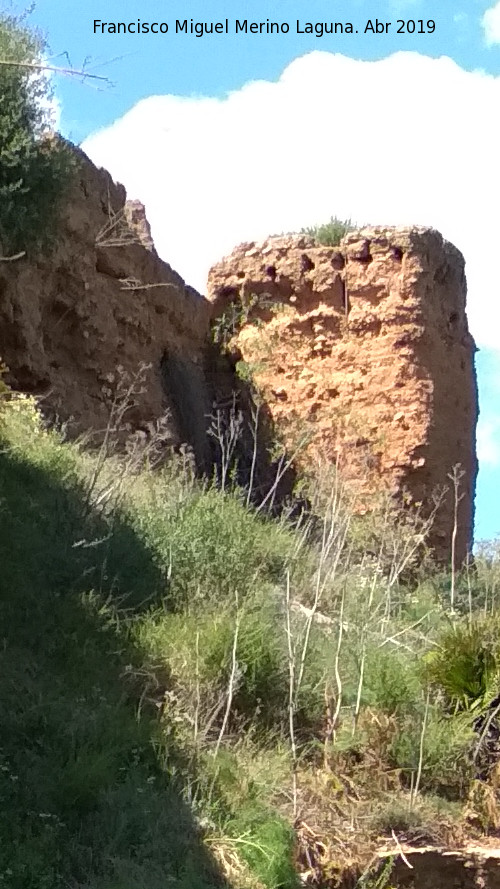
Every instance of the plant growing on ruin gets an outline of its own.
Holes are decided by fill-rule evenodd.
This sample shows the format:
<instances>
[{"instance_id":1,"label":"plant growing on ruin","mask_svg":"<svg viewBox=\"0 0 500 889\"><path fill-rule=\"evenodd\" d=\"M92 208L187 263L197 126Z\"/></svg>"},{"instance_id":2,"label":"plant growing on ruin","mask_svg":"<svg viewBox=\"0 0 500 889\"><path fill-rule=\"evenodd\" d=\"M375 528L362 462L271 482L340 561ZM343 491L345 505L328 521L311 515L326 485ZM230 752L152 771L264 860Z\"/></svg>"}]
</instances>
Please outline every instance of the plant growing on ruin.
<instances>
[{"instance_id":1,"label":"plant growing on ruin","mask_svg":"<svg viewBox=\"0 0 500 889\"><path fill-rule=\"evenodd\" d=\"M67 185L72 167L69 150L65 143L52 133L53 115L51 109L51 87L49 77L42 65L46 44L43 38L25 25L23 18L0 16L0 256L31 250L47 244L54 229L61 198Z\"/></svg>"},{"instance_id":2,"label":"plant growing on ruin","mask_svg":"<svg viewBox=\"0 0 500 889\"><path fill-rule=\"evenodd\" d=\"M316 240L319 245L332 247L339 245L343 237L349 232L354 231L357 227L350 218L345 220L340 219L336 216L332 216L328 222L308 227L302 228L300 233L308 235Z\"/></svg>"}]
</instances>

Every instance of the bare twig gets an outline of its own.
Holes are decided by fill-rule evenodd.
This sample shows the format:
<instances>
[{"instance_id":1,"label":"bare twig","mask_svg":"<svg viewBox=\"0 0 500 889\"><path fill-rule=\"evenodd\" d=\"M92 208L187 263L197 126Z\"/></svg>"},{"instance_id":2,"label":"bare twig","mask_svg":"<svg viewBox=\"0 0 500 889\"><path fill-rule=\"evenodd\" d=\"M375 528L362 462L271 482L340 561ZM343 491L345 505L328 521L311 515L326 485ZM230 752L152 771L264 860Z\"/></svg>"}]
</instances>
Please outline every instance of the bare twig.
<instances>
[{"instance_id":1,"label":"bare twig","mask_svg":"<svg viewBox=\"0 0 500 889\"><path fill-rule=\"evenodd\" d=\"M196 664L195 675L195 690L196 688L194 723L194 742L196 746L198 738L198 730L200 706L200 685L199 662L199 639L200 633L197 629L195 641Z\"/></svg>"},{"instance_id":2,"label":"bare twig","mask_svg":"<svg viewBox=\"0 0 500 889\"><path fill-rule=\"evenodd\" d=\"M495 719L500 712L500 702L492 711L486 721L476 746L474 750L473 757L473 762L476 762L478 756L493 720Z\"/></svg>"},{"instance_id":3,"label":"bare twig","mask_svg":"<svg viewBox=\"0 0 500 889\"><path fill-rule=\"evenodd\" d=\"M281 480L292 465L298 454L305 445L309 437L308 434L301 439L289 458L285 459L284 453L280 459L275 478L272 486L255 511L260 513L271 499L271 505L274 500L278 486Z\"/></svg>"},{"instance_id":4,"label":"bare twig","mask_svg":"<svg viewBox=\"0 0 500 889\"><path fill-rule=\"evenodd\" d=\"M48 65L43 63L29 62L22 62L4 59L0 59L1 66L22 68L37 71L45 71L59 74L67 76L76 76L88 79L97 80L110 83L109 78L103 75L91 74L84 70Z\"/></svg>"},{"instance_id":5,"label":"bare twig","mask_svg":"<svg viewBox=\"0 0 500 889\"><path fill-rule=\"evenodd\" d=\"M138 233L130 225L126 213L126 208L123 207L115 213L109 206L108 211L108 220L100 229L96 236L95 243L97 247L121 247L126 245L137 244L141 243Z\"/></svg>"},{"instance_id":6,"label":"bare twig","mask_svg":"<svg viewBox=\"0 0 500 889\"><path fill-rule=\"evenodd\" d=\"M335 738L335 733L338 723L342 702L343 687L340 672L340 656L342 645L343 635L345 596L345 586L343 586L339 617L339 626L334 665L334 669L336 685L336 707L332 718L333 728L333 738Z\"/></svg>"},{"instance_id":7,"label":"bare twig","mask_svg":"<svg viewBox=\"0 0 500 889\"><path fill-rule=\"evenodd\" d=\"M220 483L223 493L226 489L230 472L241 431L243 420L242 412L236 409L236 396L233 392L232 399L232 404L227 415L219 407L211 417L212 422L207 434L215 439L220 451Z\"/></svg>"},{"instance_id":8,"label":"bare twig","mask_svg":"<svg viewBox=\"0 0 500 889\"><path fill-rule=\"evenodd\" d=\"M164 288L177 289L175 284L168 282L161 282L144 284L135 279L125 278L127 279L120 279L120 283L124 285L119 289L128 291L149 290L155 288Z\"/></svg>"},{"instance_id":9,"label":"bare twig","mask_svg":"<svg viewBox=\"0 0 500 889\"><path fill-rule=\"evenodd\" d=\"M247 492L246 505L249 506L251 501L253 490L255 472L257 460L258 446L258 435L259 421L260 405L256 405L252 410L252 438L253 442L251 466Z\"/></svg>"},{"instance_id":10,"label":"bare twig","mask_svg":"<svg viewBox=\"0 0 500 889\"><path fill-rule=\"evenodd\" d=\"M402 848L398 838L393 829L392 828L391 833L392 837L397 847L398 852L406 866L410 869L413 869L413 865L409 861Z\"/></svg>"},{"instance_id":11,"label":"bare twig","mask_svg":"<svg viewBox=\"0 0 500 889\"><path fill-rule=\"evenodd\" d=\"M22 258L26 255L26 251L21 251L16 254L9 256L0 256L0 262L11 262L16 261Z\"/></svg>"}]
</instances>

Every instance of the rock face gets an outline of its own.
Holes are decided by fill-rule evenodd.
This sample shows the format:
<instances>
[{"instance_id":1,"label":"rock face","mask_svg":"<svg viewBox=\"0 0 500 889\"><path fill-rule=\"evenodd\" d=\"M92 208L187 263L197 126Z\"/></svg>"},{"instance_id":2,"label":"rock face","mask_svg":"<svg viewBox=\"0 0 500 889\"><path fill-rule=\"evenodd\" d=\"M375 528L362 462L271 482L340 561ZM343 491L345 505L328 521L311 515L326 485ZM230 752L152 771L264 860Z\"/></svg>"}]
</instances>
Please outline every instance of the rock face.
<instances>
[{"instance_id":1,"label":"rock face","mask_svg":"<svg viewBox=\"0 0 500 889\"><path fill-rule=\"evenodd\" d=\"M307 237L277 237L260 244L245 243L211 269L208 290L215 327L241 369L252 376L290 450L302 436L309 440L298 459L304 465L313 465L319 460L338 463L344 477L358 485L360 509L368 508L374 491L384 490L401 495L405 490L413 502L422 502L427 509L436 488L453 487L448 477L456 464L461 466L458 512L457 562L465 557L471 542L476 471L475 433L478 409L474 364L475 346L467 327L464 264L462 255L435 230L423 228L371 228L347 235L339 247L318 247ZM438 558L449 562L455 502L449 491L437 515L430 541Z\"/></svg>"},{"instance_id":2,"label":"rock face","mask_svg":"<svg viewBox=\"0 0 500 889\"><path fill-rule=\"evenodd\" d=\"M264 398L267 430L277 429L291 453L304 434L310 438L296 460L299 469L313 466L318 459L339 465L344 476L358 485L360 509L369 509L373 492L383 488L395 495L407 490L413 501L427 503L436 487L449 483L448 474L459 463L463 471L458 508L457 562L465 557L471 540L476 463L475 436L477 405L472 343L465 314L466 288L462 255L431 229L369 229L348 235L338 248L317 247L310 238L288 237L242 245L211 270L208 301L191 288L156 254L143 207L138 201L127 203L125 190L77 150L80 169L66 203L57 240L47 255L0 262L0 357L10 368L9 384L41 396L45 412L70 424L70 431L104 430L120 381L146 364L141 395L131 398L126 418L131 428L146 428L168 410L170 418L168 433L172 443L187 442L194 450L199 469L211 468L214 458L213 438L207 433L214 404L234 405L233 388L249 416L253 412L251 379ZM449 560L454 501L449 495L435 522L432 543L439 558ZM252 437L240 447L254 477ZM211 345L211 328L225 347L219 351ZM261 472L262 491L267 485L265 465Z\"/></svg>"},{"instance_id":3,"label":"rock face","mask_svg":"<svg viewBox=\"0 0 500 889\"><path fill-rule=\"evenodd\" d=\"M404 846L400 848L405 858L398 854L394 857L387 853L382 853L381 859L392 859L394 863L390 875L391 884L396 885L400 889L433 889L438 886L444 889L500 889L500 872L499 865L500 853L496 843L492 842L489 846L471 846L464 849L446 850L430 847L413 848Z\"/></svg>"},{"instance_id":4,"label":"rock face","mask_svg":"<svg viewBox=\"0 0 500 889\"><path fill-rule=\"evenodd\" d=\"M17 388L42 395L43 409L63 420L71 420L72 430L104 429L121 374L135 375L141 364L147 365L141 395L130 406L126 419L135 428L148 425L169 409L171 441L189 440L202 464L206 454L205 415L211 402L205 388L203 363L209 328L209 308L206 300L191 288L156 254L142 205L138 202L126 203L125 188L114 183L108 173L93 166L83 153L79 152L79 174L66 203L56 244L46 256L0 263L0 356L10 369L9 383Z\"/></svg>"}]
</instances>

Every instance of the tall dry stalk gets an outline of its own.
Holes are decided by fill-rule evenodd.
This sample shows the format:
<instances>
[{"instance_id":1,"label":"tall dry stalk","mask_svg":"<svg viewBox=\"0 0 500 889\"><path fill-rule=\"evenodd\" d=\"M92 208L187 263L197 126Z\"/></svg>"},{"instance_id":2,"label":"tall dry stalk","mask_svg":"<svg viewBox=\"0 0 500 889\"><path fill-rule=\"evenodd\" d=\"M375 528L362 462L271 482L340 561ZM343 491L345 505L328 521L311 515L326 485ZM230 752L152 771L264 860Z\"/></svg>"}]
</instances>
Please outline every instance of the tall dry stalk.
<instances>
[{"instance_id":1,"label":"tall dry stalk","mask_svg":"<svg viewBox=\"0 0 500 889\"><path fill-rule=\"evenodd\" d=\"M314 575L313 598L312 607L307 609L306 621L300 633L294 638L291 620L292 611L290 570L287 570L285 596L285 625L288 647L289 679L289 694L288 709L290 746L292 758L293 801L294 817L297 817L297 778L298 756L295 727L295 714L298 707L310 645L312 626L317 616L322 597L326 588L334 583L345 548L352 513L346 502L346 496L338 473L335 473L334 482L331 486L323 516L317 566ZM339 629L334 669L336 686L335 711L331 713L330 696L325 692L325 703L327 723L333 733L338 721L342 697L342 684L339 664L343 633L343 619L345 595L345 589L343 585L340 610ZM308 536L306 528L298 539L298 548L305 546ZM325 739L325 757L328 743L328 727ZM296 547L294 557L299 553Z\"/></svg>"},{"instance_id":2,"label":"tall dry stalk","mask_svg":"<svg viewBox=\"0 0 500 889\"><path fill-rule=\"evenodd\" d=\"M459 505L465 494L460 492L460 487L461 481L465 474L465 471L461 469L461 464L459 463L453 466L452 472L448 474L448 478L451 480L454 500L453 520L453 524L451 540L451 575L450 598L450 607L453 612L455 601L456 577L457 568L456 561L456 544L458 533L458 511Z\"/></svg>"},{"instance_id":3,"label":"tall dry stalk","mask_svg":"<svg viewBox=\"0 0 500 889\"><path fill-rule=\"evenodd\" d=\"M411 790L410 799L410 811L414 807L419 790L421 780L423 765L424 748L425 734L427 726L430 698L429 690L427 689L425 707L421 730L419 748L419 758L416 778Z\"/></svg>"},{"instance_id":4,"label":"tall dry stalk","mask_svg":"<svg viewBox=\"0 0 500 889\"><path fill-rule=\"evenodd\" d=\"M237 652L240 624L240 615L238 599L238 595L236 592L236 616L232 650L231 670L228 685L226 705L223 720L214 751L214 757L217 757L223 737L226 731L227 726L231 710L235 686L237 681L238 669Z\"/></svg>"},{"instance_id":5,"label":"tall dry stalk","mask_svg":"<svg viewBox=\"0 0 500 889\"><path fill-rule=\"evenodd\" d=\"M252 451L251 466L246 499L246 506L249 507L252 500L255 474L257 464L258 448L259 423L260 409L260 404L256 404L252 409L252 422L251 426L252 438Z\"/></svg>"},{"instance_id":6,"label":"tall dry stalk","mask_svg":"<svg viewBox=\"0 0 500 889\"><path fill-rule=\"evenodd\" d=\"M219 483L222 491L226 491L237 447L241 435L243 420L243 414L236 406L236 396L233 392L232 403L228 414L219 408L210 416L211 424L208 430L208 435L214 439L219 450L220 464L220 472Z\"/></svg>"},{"instance_id":7,"label":"tall dry stalk","mask_svg":"<svg viewBox=\"0 0 500 889\"><path fill-rule=\"evenodd\" d=\"M288 716L290 745L292 760L292 786L293 808L293 816L295 821L297 817L297 769L298 763L295 730L296 674L296 669L295 646L292 634L291 625L291 607L290 584L290 574L287 570L286 580L285 619L285 623L288 651L289 681Z\"/></svg>"}]
</instances>

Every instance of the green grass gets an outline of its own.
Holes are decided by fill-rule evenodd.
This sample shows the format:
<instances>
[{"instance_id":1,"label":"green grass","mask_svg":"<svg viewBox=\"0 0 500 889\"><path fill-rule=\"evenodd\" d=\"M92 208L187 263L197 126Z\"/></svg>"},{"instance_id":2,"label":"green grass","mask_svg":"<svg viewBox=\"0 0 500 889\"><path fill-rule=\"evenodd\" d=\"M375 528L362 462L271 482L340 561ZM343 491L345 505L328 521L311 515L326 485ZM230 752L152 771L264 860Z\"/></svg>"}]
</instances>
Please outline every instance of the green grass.
<instances>
[{"instance_id":1,"label":"green grass","mask_svg":"<svg viewBox=\"0 0 500 889\"><path fill-rule=\"evenodd\" d=\"M74 472L73 455L48 437L30 447L0 454L0 565L0 697L2 704L2 738L0 746L0 873L3 885L18 889L67 886L95 887L161 887L167 879L176 887L212 887L221 882L175 776L159 769L153 746L155 725L149 714L137 719L139 655L106 600L123 592L136 601L161 589L162 580L143 544L128 527L115 527L117 550L110 547L106 564L96 557L99 547L74 546L81 541L95 542L107 531L96 516L82 522L83 507ZM177 751L171 750L170 759L176 763Z\"/></svg>"},{"instance_id":2,"label":"green grass","mask_svg":"<svg viewBox=\"0 0 500 889\"><path fill-rule=\"evenodd\" d=\"M290 830L261 804L255 841L247 838L244 799L227 805L222 794L193 806L188 789L199 782L193 750L177 743L178 724L167 708L156 718L172 673L183 676L182 640L191 636L193 624L187 613L183 622L178 613L232 596L237 575L242 598L256 577L267 585L281 572L286 535L277 528L275 540L263 521L245 511L238 498L219 497L211 490L195 489L179 503L175 483L167 493L162 474L153 484L147 471L135 491L140 508L134 515L130 502L106 516L89 510L86 483L93 463L74 446L62 445L55 434L45 433L28 402L14 402L3 417L3 447L0 454L0 698L2 702L2 741L0 747L0 876L9 887L115 887L216 887L225 881L199 826L208 814L217 816L210 829L217 837L223 830L252 868L273 886L276 874L292 872ZM210 679L224 688L226 644L231 632L228 614L224 619L225 632L212 633L212 646L203 651ZM269 675L264 668L249 673L241 707L252 708L258 694L266 694ZM223 574L223 548L247 535L247 585L241 579L241 566L228 560ZM262 658L271 671L272 647L262 645ZM253 618L252 634L259 629Z\"/></svg>"},{"instance_id":3,"label":"green grass","mask_svg":"<svg viewBox=\"0 0 500 889\"><path fill-rule=\"evenodd\" d=\"M30 400L16 399L0 408L0 697L2 717L0 748L0 883L10 889L154 889L167 886L213 889L217 886L293 889L299 883L294 861L292 758L289 730L290 646L301 681L293 705L298 803L303 816L323 828L325 844L349 823L349 842L357 843L361 871L378 832L424 824L429 835L454 818L459 829L475 777L471 752L478 740L469 706L471 689L482 699L473 714L484 713L497 671L476 674L486 651L497 657L495 612L491 616L498 568L489 551L474 569L479 615L448 613L443 578L429 575L409 585L389 582L393 544L379 547L379 562L358 556L359 530L356 525L340 551L325 552L320 522L310 532L256 513L237 489L221 492L211 484L194 480L175 460L154 472L149 468L121 477L119 455L108 457L95 477L97 457L45 430ZM317 590L326 623L311 626L297 603L311 603ZM325 747L328 698L332 708L342 692L335 735ZM285 601L287 586L291 604L288 638ZM105 495L110 479L122 479L114 493ZM486 828L497 817L490 811L480 816Z\"/></svg>"}]
</instances>

